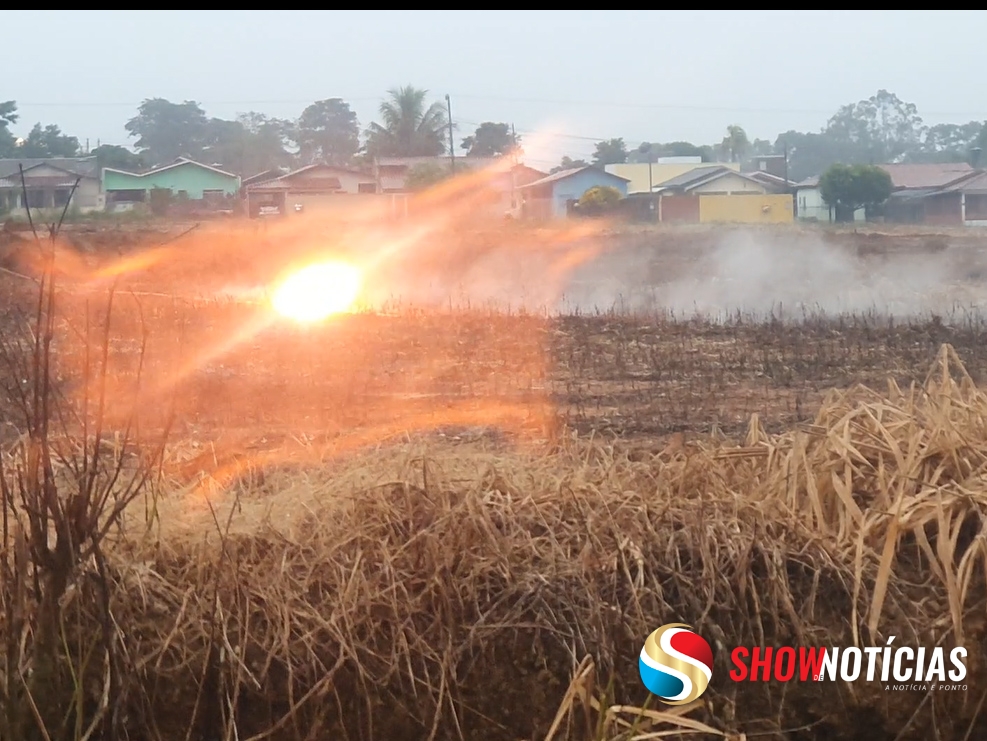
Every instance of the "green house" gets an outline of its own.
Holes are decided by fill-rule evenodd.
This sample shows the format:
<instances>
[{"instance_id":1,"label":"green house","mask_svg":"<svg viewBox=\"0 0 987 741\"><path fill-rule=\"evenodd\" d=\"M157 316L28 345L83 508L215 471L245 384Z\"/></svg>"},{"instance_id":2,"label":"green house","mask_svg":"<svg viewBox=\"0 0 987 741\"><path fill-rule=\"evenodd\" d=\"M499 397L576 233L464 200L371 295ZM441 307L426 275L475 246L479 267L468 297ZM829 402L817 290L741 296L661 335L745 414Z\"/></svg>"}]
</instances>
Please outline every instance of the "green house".
<instances>
[{"instance_id":1,"label":"green house","mask_svg":"<svg viewBox=\"0 0 987 741\"><path fill-rule=\"evenodd\" d=\"M108 206L147 201L151 190L158 188L170 190L173 196L184 199L197 200L216 200L235 196L240 188L240 176L185 158L179 158L176 162L138 174L111 168L102 168L102 185Z\"/></svg>"}]
</instances>

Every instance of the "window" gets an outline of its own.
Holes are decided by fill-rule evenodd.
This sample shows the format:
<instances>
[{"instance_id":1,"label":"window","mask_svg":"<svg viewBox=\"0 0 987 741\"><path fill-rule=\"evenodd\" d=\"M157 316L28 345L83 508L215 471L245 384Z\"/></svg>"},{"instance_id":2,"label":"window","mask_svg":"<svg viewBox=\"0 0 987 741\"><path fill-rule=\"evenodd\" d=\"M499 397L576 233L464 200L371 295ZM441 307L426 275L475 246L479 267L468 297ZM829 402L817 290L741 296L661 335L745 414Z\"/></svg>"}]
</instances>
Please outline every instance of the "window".
<instances>
[{"instance_id":1,"label":"window","mask_svg":"<svg viewBox=\"0 0 987 741\"><path fill-rule=\"evenodd\" d=\"M54 193L54 206L57 208L63 208L68 204L69 200L70 189L57 189Z\"/></svg>"},{"instance_id":2,"label":"window","mask_svg":"<svg viewBox=\"0 0 987 741\"><path fill-rule=\"evenodd\" d=\"M766 162L762 160L762 161L759 162L759 170L762 171L766 171L767 169Z\"/></svg>"},{"instance_id":3,"label":"window","mask_svg":"<svg viewBox=\"0 0 987 741\"><path fill-rule=\"evenodd\" d=\"M49 201L46 191L39 189L27 189L27 206L30 208L46 208Z\"/></svg>"},{"instance_id":4,"label":"window","mask_svg":"<svg viewBox=\"0 0 987 741\"><path fill-rule=\"evenodd\" d=\"M375 194L377 191L376 183L358 183L358 193L363 194Z\"/></svg>"}]
</instances>

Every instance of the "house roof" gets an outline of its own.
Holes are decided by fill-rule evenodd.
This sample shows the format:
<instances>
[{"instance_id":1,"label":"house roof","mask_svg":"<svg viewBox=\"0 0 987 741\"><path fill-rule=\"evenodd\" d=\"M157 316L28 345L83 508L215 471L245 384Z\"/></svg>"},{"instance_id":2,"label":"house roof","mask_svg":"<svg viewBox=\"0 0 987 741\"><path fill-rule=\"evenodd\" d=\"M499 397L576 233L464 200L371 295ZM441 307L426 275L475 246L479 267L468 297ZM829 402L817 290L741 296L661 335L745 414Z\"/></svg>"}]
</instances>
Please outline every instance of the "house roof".
<instances>
[{"instance_id":1,"label":"house roof","mask_svg":"<svg viewBox=\"0 0 987 741\"><path fill-rule=\"evenodd\" d=\"M927 187L923 188L916 188L902 189L891 194L888 201L908 201L919 200L931 195L941 192L940 189L933 187Z\"/></svg>"},{"instance_id":2,"label":"house roof","mask_svg":"<svg viewBox=\"0 0 987 741\"><path fill-rule=\"evenodd\" d=\"M521 186L519 188L529 188L546 185L566 179L572 176L589 169L597 169L600 174L610 178L630 183L629 179L595 168L591 165L585 166L565 169Z\"/></svg>"},{"instance_id":3,"label":"house roof","mask_svg":"<svg viewBox=\"0 0 987 741\"><path fill-rule=\"evenodd\" d=\"M938 188L954 182L973 171L972 167L967 163L924 163L922 164L882 164L877 166L889 173L892 180L892 184L895 189L909 188Z\"/></svg>"},{"instance_id":4,"label":"house roof","mask_svg":"<svg viewBox=\"0 0 987 741\"><path fill-rule=\"evenodd\" d=\"M272 168L241 179L241 185L245 186L250 184L257 183L266 182L270 180L276 179L286 174L286 170L282 168Z\"/></svg>"},{"instance_id":5,"label":"house roof","mask_svg":"<svg viewBox=\"0 0 987 741\"><path fill-rule=\"evenodd\" d=\"M0 178L7 178L11 176L19 176L19 166L23 166L25 172L42 165L46 165L70 174L87 178L99 178L98 164L96 156L68 158L59 157L45 158L0 159Z\"/></svg>"},{"instance_id":6,"label":"house roof","mask_svg":"<svg viewBox=\"0 0 987 741\"><path fill-rule=\"evenodd\" d=\"M302 167L277 177L254 182L246 186L250 191L268 190L286 190L290 188L294 179L298 176L314 170L326 170L339 173L346 173L358 175L367 178L367 182L373 182L373 175L353 168L316 163ZM342 189L339 177L319 177L321 187L332 189Z\"/></svg>"},{"instance_id":7,"label":"house roof","mask_svg":"<svg viewBox=\"0 0 987 741\"><path fill-rule=\"evenodd\" d=\"M784 178L764 171L753 171L742 174L752 179L762 181L770 185L775 185L783 187L796 185L793 181L788 181Z\"/></svg>"},{"instance_id":8,"label":"house roof","mask_svg":"<svg viewBox=\"0 0 987 741\"><path fill-rule=\"evenodd\" d=\"M726 175L732 175L760 184L765 185L749 175L721 165L708 165L699 167L655 185L656 189L690 190L718 179Z\"/></svg>"},{"instance_id":9,"label":"house roof","mask_svg":"<svg viewBox=\"0 0 987 741\"><path fill-rule=\"evenodd\" d=\"M183 157L179 157L175 162L171 164L150 169L142 173L135 173L110 167L103 168L103 172L113 172L138 178L154 175L167 170L182 166L191 165L212 171L218 174L231 178L239 180L239 176L220 169L214 166L208 165Z\"/></svg>"},{"instance_id":10,"label":"house roof","mask_svg":"<svg viewBox=\"0 0 987 741\"><path fill-rule=\"evenodd\" d=\"M655 186L663 189L668 188L683 188L706 181L722 174L734 171L719 165L703 165L676 176L669 179L655 184Z\"/></svg>"},{"instance_id":11,"label":"house roof","mask_svg":"<svg viewBox=\"0 0 987 741\"><path fill-rule=\"evenodd\" d=\"M796 183L796 187L801 188L814 188L818 187L820 178L817 176L812 176Z\"/></svg>"},{"instance_id":12,"label":"house roof","mask_svg":"<svg viewBox=\"0 0 987 741\"><path fill-rule=\"evenodd\" d=\"M981 169L976 169L957 179L939 190L939 192L970 192L987 193L987 170Z\"/></svg>"},{"instance_id":13,"label":"house roof","mask_svg":"<svg viewBox=\"0 0 987 741\"><path fill-rule=\"evenodd\" d=\"M401 167L410 168L418 165L434 163L445 166L451 165L451 158L447 155L441 155L432 157L425 156L421 157L380 157L375 159L375 165L386 167ZM465 162L472 167L486 167L491 166L503 160L507 156L495 157L472 157L464 155L455 156L456 163Z\"/></svg>"}]
</instances>

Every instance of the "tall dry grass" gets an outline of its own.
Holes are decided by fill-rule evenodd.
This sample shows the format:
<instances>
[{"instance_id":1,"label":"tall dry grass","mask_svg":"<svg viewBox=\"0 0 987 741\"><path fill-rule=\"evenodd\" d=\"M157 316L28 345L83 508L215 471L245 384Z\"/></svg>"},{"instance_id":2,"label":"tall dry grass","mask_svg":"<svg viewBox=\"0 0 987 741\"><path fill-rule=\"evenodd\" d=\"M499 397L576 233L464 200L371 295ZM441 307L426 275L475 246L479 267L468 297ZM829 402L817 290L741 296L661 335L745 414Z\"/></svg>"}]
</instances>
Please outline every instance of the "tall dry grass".
<instances>
[{"instance_id":1,"label":"tall dry grass","mask_svg":"<svg viewBox=\"0 0 987 741\"><path fill-rule=\"evenodd\" d=\"M422 440L362 454L342 464L252 472L227 490L178 492L159 504L151 538L122 540L114 550L114 621L127 628L126 651L141 682L126 711L133 738L625 738L658 730L758 735L799 727L804 738L842 737L975 738L985 730L976 700L983 691L984 531L987 396L970 381L947 345L925 385L879 393L863 387L832 393L813 424L768 436L754 418L745 447L677 443L650 455L588 440L564 439L548 452L480 442L457 447ZM728 650L738 644L872 645L894 634L902 645L963 642L971 652L968 694L913 696L864 685L744 686L726 680ZM691 623L712 643L716 657L713 686L696 706L670 714L640 706L646 696L636 677L636 655L647 632L672 620Z\"/></svg>"}]
</instances>

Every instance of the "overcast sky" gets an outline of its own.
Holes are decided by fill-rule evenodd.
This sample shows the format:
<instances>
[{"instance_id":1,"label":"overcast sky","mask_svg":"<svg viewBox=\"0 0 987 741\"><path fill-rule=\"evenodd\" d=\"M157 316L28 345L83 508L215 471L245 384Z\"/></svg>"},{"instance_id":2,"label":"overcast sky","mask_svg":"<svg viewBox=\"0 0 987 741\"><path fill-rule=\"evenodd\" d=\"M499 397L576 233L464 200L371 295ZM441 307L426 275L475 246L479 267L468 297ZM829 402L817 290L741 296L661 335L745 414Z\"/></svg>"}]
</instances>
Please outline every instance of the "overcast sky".
<instances>
[{"instance_id":1,"label":"overcast sky","mask_svg":"<svg viewBox=\"0 0 987 741\"><path fill-rule=\"evenodd\" d=\"M449 94L461 137L486 120L512 122L525 137L528 158L534 166L555 164L562 155L586 156L597 139L622 136L631 147L645 140L709 143L722 139L726 125L740 123L752 138L771 138L788 129L818 130L841 104L867 98L882 87L917 105L927 123L987 119L983 74L987 66L987 11L285 11L8 11L4 11L6 72L0 100L16 99L22 116L14 131L23 136L35 122L55 123L82 141L131 144L123 127L145 97L197 100L210 116L229 117L251 110L294 119L312 100L342 96L356 110L362 128L373 119L385 90L405 83L428 89L437 100Z\"/></svg>"}]
</instances>

